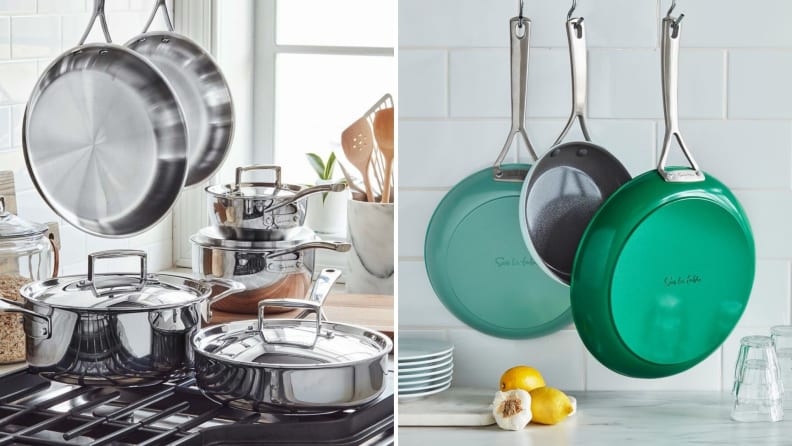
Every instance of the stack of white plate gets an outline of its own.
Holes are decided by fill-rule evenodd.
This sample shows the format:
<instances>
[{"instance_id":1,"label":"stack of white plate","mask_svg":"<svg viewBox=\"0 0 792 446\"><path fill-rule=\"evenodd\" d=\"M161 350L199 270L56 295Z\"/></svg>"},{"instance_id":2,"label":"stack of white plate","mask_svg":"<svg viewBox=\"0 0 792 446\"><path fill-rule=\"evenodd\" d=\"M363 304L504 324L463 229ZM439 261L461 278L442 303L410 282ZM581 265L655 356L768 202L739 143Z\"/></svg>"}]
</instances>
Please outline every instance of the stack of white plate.
<instances>
[{"instance_id":1,"label":"stack of white plate","mask_svg":"<svg viewBox=\"0 0 792 446\"><path fill-rule=\"evenodd\" d=\"M445 341L413 338L399 339L398 354L398 393L400 399L419 398L446 391L451 385L453 372L453 345Z\"/></svg>"}]
</instances>

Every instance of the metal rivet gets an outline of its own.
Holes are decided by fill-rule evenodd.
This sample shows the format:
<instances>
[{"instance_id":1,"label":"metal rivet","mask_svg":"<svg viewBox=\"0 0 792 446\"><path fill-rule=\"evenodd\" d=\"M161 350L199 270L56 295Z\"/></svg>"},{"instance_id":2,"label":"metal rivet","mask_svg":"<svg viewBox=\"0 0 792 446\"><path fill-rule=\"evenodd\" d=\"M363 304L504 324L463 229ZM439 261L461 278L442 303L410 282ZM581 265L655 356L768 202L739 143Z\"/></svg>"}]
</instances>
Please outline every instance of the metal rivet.
<instances>
[{"instance_id":1,"label":"metal rivet","mask_svg":"<svg viewBox=\"0 0 792 446\"><path fill-rule=\"evenodd\" d=\"M586 148L582 148L578 150L577 155L580 156L584 156L588 155L588 149Z\"/></svg>"},{"instance_id":2,"label":"metal rivet","mask_svg":"<svg viewBox=\"0 0 792 446\"><path fill-rule=\"evenodd\" d=\"M98 53L101 55L107 55L109 51L107 50L102 50Z\"/></svg>"},{"instance_id":3,"label":"metal rivet","mask_svg":"<svg viewBox=\"0 0 792 446\"><path fill-rule=\"evenodd\" d=\"M556 149L551 152L551 157L554 157L560 155L561 152L560 149Z\"/></svg>"},{"instance_id":4,"label":"metal rivet","mask_svg":"<svg viewBox=\"0 0 792 446\"><path fill-rule=\"evenodd\" d=\"M170 41L170 39L168 38L162 38L161 42L162 41L164 43L169 43Z\"/></svg>"}]
</instances>

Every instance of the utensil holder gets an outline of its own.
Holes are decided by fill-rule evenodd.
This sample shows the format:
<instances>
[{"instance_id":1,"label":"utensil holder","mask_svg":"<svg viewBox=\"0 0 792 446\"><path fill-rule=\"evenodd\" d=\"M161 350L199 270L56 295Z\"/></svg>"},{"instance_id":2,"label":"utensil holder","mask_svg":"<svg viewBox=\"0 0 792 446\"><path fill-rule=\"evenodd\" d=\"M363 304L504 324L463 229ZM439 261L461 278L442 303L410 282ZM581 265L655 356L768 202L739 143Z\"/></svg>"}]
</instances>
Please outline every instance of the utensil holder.
<instances>
[{"instance_id":1,"label":"utensil holder","mask_svg":"<svg viewBox=\"0 0 792 446\"><path fill-rule=\"evenodd\" d=\"M347 221L347 230L352 249L348 254L346 277L347 293L392 295L394 291L394 205L390 203L374 203L350 200L348 204Z\"/></svg>"}]
</instances>

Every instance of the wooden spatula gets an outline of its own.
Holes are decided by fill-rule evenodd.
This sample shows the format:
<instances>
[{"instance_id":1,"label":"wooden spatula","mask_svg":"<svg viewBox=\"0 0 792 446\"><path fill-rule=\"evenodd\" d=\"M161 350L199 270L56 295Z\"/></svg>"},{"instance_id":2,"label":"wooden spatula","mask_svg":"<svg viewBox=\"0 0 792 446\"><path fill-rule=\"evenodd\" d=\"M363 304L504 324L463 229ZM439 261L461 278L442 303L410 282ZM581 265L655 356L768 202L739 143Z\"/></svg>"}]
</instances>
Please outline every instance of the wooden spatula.
<instances>
[{"instance_id":1,"label":"wooden spatula","mask_svg":"<svg viewBox=\"0 0 792 446\"><path fill-rule=\"evenodd\" d=\"M342 133L342 145L346 158L361 172L365 187L368 201L374 203L374 198L369 177L369 166L374 146L372 131L368 122L365 118L361 118L354 123Z\"/></svg>"},{"instance_id":2,"label":"wooden spatula","mask_svg":"<svg viewBox=\"0 0 792 446\"><path fill-rule=\"evenodd\" d=\"M394 155L394 108L391 107L377 111L374 120L374 132L379 149L383 156L385 163L384 182L382 198L382 203L389 203L392 184L391 180Z\"/></svg>"}]
</instances>

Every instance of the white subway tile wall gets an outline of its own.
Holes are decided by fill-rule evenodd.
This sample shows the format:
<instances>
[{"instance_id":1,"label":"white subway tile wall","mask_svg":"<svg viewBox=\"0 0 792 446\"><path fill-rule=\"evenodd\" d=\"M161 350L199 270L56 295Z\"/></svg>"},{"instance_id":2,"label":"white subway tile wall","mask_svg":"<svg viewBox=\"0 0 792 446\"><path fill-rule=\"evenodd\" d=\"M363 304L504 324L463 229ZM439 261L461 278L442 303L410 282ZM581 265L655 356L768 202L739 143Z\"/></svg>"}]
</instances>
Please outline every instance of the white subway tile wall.
<instances>
[{"instance_id":1,"label":"white subway tile wall","mask_svg":"<svg viewBox=\"0 0 792 446\"><path fill-rule=\"evenodd\" d=\"M107 240L84 234L59 218L42 199L35 189L26 170L22 153L21 124L27 99L38 77L61 52L76 45L87 24L93 0L0 0L0 170L14 170L18 197L18 211L21 216L32 221L43 222L60 221L62 242L61 263L61 274L85 274L87 254L94 251L115 248L141 249L147 251L150 270L161 270L172 267L172 220L170 215L152 229L141 235L126 239ZM140 32L153 5L153 1L107 0L106 7L111 36L115 42L122 44ZM117 261L108 261L99 266L99 271L120 270L133 270L139 264L132 259ZM93 32L88 41L99 41L103 39L100 32Z\"/></svg>"},{"instance_id":2,"label":"white subway tile wall","mask_svg":"<svg viewBox=\"0 0 792 446\"><path fill-rule=\"evenodd\" d=\"M730 390L739 337L748 334L769 334L770 325L791 323L792 239L789 235L792 218L792 106L792 28L772 25L781 17L792 16L792 2L785 0L758 0L751 3L749 12L736 0L679 1L679 12L685 12L680 65L680 109L683 133L702 166L735 190L751 219L759 259L751 301L737 328L720 350L690 371L662 380L627 379L604 368L586 351L572 325L553 335L531 340L505 340L484 335L464 325L445 309L431 289L422 260L425 229L437 203L456 182L494 162L509 128L509 97L508 20L517 13L516 2L490 2L479 0L400 0L400 185L399 318L401 330L418 330L456 343L456 383L493 387L502 371L518 362L538 365L552 385L571 390ZM668 0L603 0L581 3L576 14L586 18L589 46L590 126L594 139L617 155L634 175L654 168L664 132L660 86L659 21L671 4ZM570 107L570 83L564 24L569 2L526 2L526 15L532 19L532 48L528 97L528 130L537 152L544 153L561 130ZM567 138L581 138L577 129ZM675 152L671 161L682 161ZM527 159L521 150L517 159Z\"/></svg>"}]
</instances>

